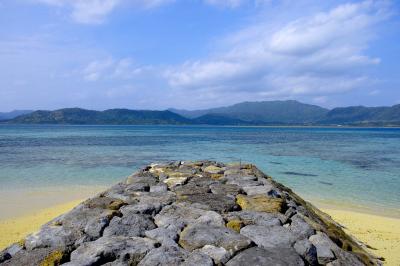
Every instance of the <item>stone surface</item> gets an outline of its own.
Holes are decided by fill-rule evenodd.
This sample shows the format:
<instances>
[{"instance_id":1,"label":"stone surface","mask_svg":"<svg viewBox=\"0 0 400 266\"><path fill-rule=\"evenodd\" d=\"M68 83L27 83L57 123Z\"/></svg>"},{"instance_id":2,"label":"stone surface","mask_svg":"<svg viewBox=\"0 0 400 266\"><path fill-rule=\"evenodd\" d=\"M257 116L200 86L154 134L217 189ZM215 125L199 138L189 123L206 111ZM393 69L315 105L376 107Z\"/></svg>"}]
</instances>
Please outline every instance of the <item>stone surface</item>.
<instances>
[{"instance_id":1,"label":"stone surface","mask_svg":"<svg viewBox=\"0 0 400 266\"><path fill-rule=\"evenodd\" d=\"M202 252L212 258L215 264L225 264L230 258L231 257L231 253L226 250L226 249L222 247L218 247L211 245L206 245L198 251Z\"/></svg>"},{"instance_id":2,"label":"stone surface","mask_svg":"<svg viewBox=\"0 0 400 266\"><path fill-rule=\"evenodd\" d=\"M289 230L281 226L266 226L252 225L248 225L240 230L240 234L246 236L252 240L260 247L266 248L281 247L291 247L296 240L296 236Z\"/></svg>"},{"instance_id":3,"label":"stone surface","mask_svg":"<svg viewBox=\"0 0 400 266\"><path fill-rule=\"evenodd\" d=\"M140 262L149 251L155 248L155 243L153 240L136 237L113 236L111 237L103 237L95 241L84 243L77 249L71 253L71 264L88 265L100 265L109 262L118 261L126 263L128 265L134 265Z\"/></svg>"},{"instance_id":4,"label":"stone surface","mask_svg":"<svg viewBox=\"0 0 400 266\"><path fill-rule=\"evenodd\" d=\"M221 168L217 166L209 165L211 166L208 166L204 168L204 172L211 174L223 174L224 172L225 171Z\"/></svg>"},{"instance_id":5,"label":"stone surface","mask_svg":"<svg viewBox=\"0 0 400 266\"><path fill-rule=\"evenodd\" d=\"M302 256L304 260L308 262L309 265L318 265L317 254L317 250L315 246L307 239L303 239L299 240L295 243L294 248L298 254Z\"/></svg>"},{"instance_id":6,"label":"stone surface","mask_svg":"<svg viewBox=\"0 0 400 266\"><path fill-rule=\"evenodd\" d=\"M247 247L251 244L251 240L243 235L239 234L236 232L225 227L203 225L199 224L200 225L189 226L183 230L180 236L179 243L183 248L190 251L204 247L206 245L212 245L225 248L228 251L232 253L236 252Z\"/></svg>"},{"instance_id":7,"label":"stone surface","mask_svg":"<svg viewBox=\"0 0 400 266\"><path fill-rule=\"evenodd\" d=\"M338 247L329 239L329 238L326 234L319 232L317 234L310 237L309 239L312 244L316 247L317 253L318 262L321 264L326 264L332 261L336 258L332 250Z\"/></svg>"},{"instance_id":8,"label":"stone surface","mask_svg":"<svg viewBox=\"0 0 400 266\"><path fill-rule=\"evenodd\" d=\"M157 226L148 218L144 216L136 214L128 214L121 217L114 217L111 221L109 225L104 231L104 236L124 236L129 237L140 236L144 236L145 231L153 229Z\"/></svg>"},{"instance_id":9,"label":"stone surface","mask_svg":"<svg viewBox=\"0 0 400 266\"><path fill-rule=\"evenodd\" d=\"M145 232L145 236L151 239L153 239L157 241L164 246L168 246L177 245L176 240L177 242L178 236L178 235L176 231L164 228L158 228Z\"/></svg>"},{"instance_id":10,"label":"stone surface","mask_svg":"<svg viewBox=\"0 0 400 266\"><path fill-rule=\"evenodd\" d=\"M380 261L376 259L328 217L283 186L275 182L250 164L224 164L210 161L188 162L178 161L149 165L128 177L125 181L119 183L80 204L72 210L43 225L39 231L0 252L0 265L65 265L69 266L88 265L123 266L134 265L301 265L381 265Z\"/></svg>"},{"instance_id":11,"label":"stone surface","mask_svg":"<svg viewBox=\"0 0 400 266\"><path fill-rule=\"evenodd\" d=\"M264 266L268 265L279 266L301 266L305 264L300 257L292 248L281 248L263 249L258 247L254 247L246 250L242 252L237 255L232 259L227 262L226 266L241 266L245 265L258 266Z\"/></svg>"}]
</instances>

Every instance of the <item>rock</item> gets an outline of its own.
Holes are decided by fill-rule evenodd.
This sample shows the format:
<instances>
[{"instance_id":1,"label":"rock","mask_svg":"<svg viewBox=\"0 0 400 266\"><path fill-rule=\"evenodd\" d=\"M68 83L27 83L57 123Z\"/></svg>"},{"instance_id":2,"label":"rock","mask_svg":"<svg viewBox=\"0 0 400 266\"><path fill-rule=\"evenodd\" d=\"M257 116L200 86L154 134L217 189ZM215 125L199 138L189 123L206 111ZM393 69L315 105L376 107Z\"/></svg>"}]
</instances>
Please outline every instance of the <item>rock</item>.
<instances>
[{"instance_id":1,"label":"rock","mask_svg":"<svg viewBox=\"0 0 400 266\"><path fill-rule=\"evenodd\" d=\"M348 265L357 266L365 264L380 265L378 261L331 220L288 189L266 176L254 166L233 165L229 166L211 161L199 162L171 162L150 165L130 176L127 180L116 185L79 205L69 212L56 218L43 226L38 233L32 234L18 244L13 245L0 252L0 265L61 265L71 266L86 265L122 266L133 265L302 265Z\"/></svg>"},{"instance_id":2,"label":"rock","mask_svg":"<svg viewBox=\"0 0 400 266\"><path fill-rule=\"evenodd\" d=\"M296 235L298 239L307 238L308 238L312 235L315 234L315 230L306 222L304 220L298 213L291 218L291 223L289 229Z\"/></svg>"},{"instance_id":3,"label":"rock","mask_svg":"<svg viewBox=\"0 0 400 266\"><path fill-rule=\"evenodd\" d=\"M226 263L227 266L241 266L245 265L258 266L272 265L277 266L300 266L304 265L304 263L299 255L291 248L272 248L264 249L257 247L252 247L240 253Z\"/></svg>"},{"instance_id":4,"label":"rock","mask_svg":"<svg viewBox=\"0 0 400 266\"><path fill-rule=\"evenodd\" d=\"M229 221L226 225L226 227L231 229L239 233L241 228L245 225L244 224L243 221L242 221L238 219L233 219Z\"/></svg>"},{"instance_id":5,"label":"rock","mask_svg":"<svg viewBox=\"0 0 400 266\"><path fill-rule=\"evenodd\" d=\"M244 210L273 213L279 212L283 212L285 207L285 203L283 199L279 198L273 198L265 196L260 195L252 196L248 196L240 195L241 194L237 195L236 200L237 204Z\"/></svg>"},{"instance_id":6,"label":"rock","mask_svg":"<svg viewBox=\"0 0 400 266\"><path fill-rule=\"evenodd\" d=\"M184 186L177 187L174 191L179 199L184 199L188 196L199 194L202 195L210 192L210 190L208 186L201 186L194 184L188 184Z\"/></svg>"},{"instance_id":7,"label":"rock","mask_svg":"<svg viewBox=\"0 0 400 266\"><path fill-rule=\"evenodd\" d=\"M244 192L249 196L260 195L262 195L267 196L270 191L272 190L272 185L271 187L269 186L262 185L260 186L249 186L243 187Z\"/></svg>"},{"instance_id":8,"label":"rock","mask_svg":"<svg viewBox=\"0 0 400 266\"><path fill-rule=\"evenodd\" d=\"M150 230L156 228L155 224L148 218L144 216L136 214L129 214L122 217L114 217L111 221L109 225L104 231L104 236L125 236L127 237L144 236L145 231Z\"/></svg>"},{"instance_id":9,"label":"rock","mask_svg":"<svg viewBox=\"0 0 400 266\"><path fill-rule=\"evenodd\" d=\"M167 185L163 184L158 184L160 185L156 185L150 186L150 190L148 191L153 192L160 193L167 192L168 188Z\"/></svg>"},{"instance_id":10,"label":"rock","mask_svg":"<svg viewBox=\"0 0 400 266\"><path fill-rule=\"evenodd\" d=\"M84 233L82 231L68 228L60 226L56 226L44 225L40 231L27 236L25 240L25 245L27 250L31 250L39 248L58 247L64 248L68 246L72 246L80 239L84 237Z\"/></svg>"},{"instance_id":11,"label":"rock","mask_svg":"<svg viewBox=\"0 0 400 266\"><path fill-rule=\"evenodd\" d=\"M122 207L120 211L124 215L128 214L126 213L139 214L150 215L152 216L156 214L161 210L162 206L159 202L139 202L139 203L126 206Z\"/></svg>"},{"instance_id":12,"label":"rock","mask_svg":"<svg viewBox=\"0 0 400 266\"><path fill-rule=\"evenodd\" d=\"M315 246L307 239L302 239L295 242L294 248L298 254L302 256L303 257L305 261L307 261L309 265L313 266L314 265L318 265L317 255L317 251Z\"/></svg>"},{"instance_id":13,"label":"rock","mask_svg":"<svg viewBox=\"0 0 400 266\"><path fill-rule=\"evenodd\" d=\"M285 216L279 213L269 213L250 211L239 211L237 212L231 212L224 215L224 218L229 221L234 220L240 220L243 225L260 225L265 226L280 225L286 221L287 220Z\"/></svg>"},{"instance_id":14,"label":"rock","mask_svg":"<svg viewBox=\"0 0 400 266\"><path fill-rule=\"evenodd\" d=\"M198 223L208 225L220 226L224 226L225 224L225 223L221 215L216 212L212 211L206 211L205 213L198 218L196 219L195 223L198 224Z\"/></svg>"},{"instance_id":15,"label":"rock","mask_svg":"<svg viewBox=\"0 0 400 266\"><path fill-rule=\"evenodd\" d=\"M109 237L103 237L95 241L84 243L74 251L71 254L71 265L99 265L107 262L118 261L124 262L128 265L135 265L141 261L149 251L155 248L155 241L148 239L136 237L114 236Z\"/></svg>"},{"instance_id":16,"label":"rock","mask_svg":"<svg viewBox=\"0 0 400 266\"><path fill-rule=\"evenodd\" d=\"M236 203L234 199L230 197L218 194L206 193L208 194L201 194L189 195L184 198L182 198L178 201L185 202L194 203L198 203L203 205L207 205L209 208L211 210L219 212L226 212L238 209Z\"/></svg>"},{"instance_id":17,"label":"rock","mask_svg":"<svg viewBox=\"0 0 400 266\"><path fill-rule=\"evenodd\" d=\"M14 255L13 257L5 261L1 264L2 266L31 265L58 265L66 261L68 257L68 253L64 249L44 248L36 248L38 249L28 251L22 250Z\"/></svg>"},{"instance_id":18,"label":"rock","mask_svg":"<svg viewBox=\"0 0 400 266\"><path fill-rule=\"evenodd\" d=\"M199 224L197 225L189 226L185 228L182 232L180 236L179 244L185 249L191 251L204 247L206 245L212 245L222 247L233 254L234 253L247 247L251 244L251 240L246 237L231 230L225 227L213 226Z\"/></svg>"},{"instance_id":19,"label":"rock","mask_svg":"<svg viewBox=\"0 0 400 266\"><path fill-rule=\"evenodd\" d=\"M228 175L226 184L236 185L242 188L245 187L257 186L261 186L262 184L263 183L259 181L255 181L258 178L254 177L250 177L253 179L251 179L247 177L235 177L233 178L229 176ZM253 180L254 178L255 180Z\"/></svg>"},{"instance_id":20,"label":"rock","mask_svg":"<svg viewBox=\"0 0 400 266\"><path fill-rule=\"evenodd\" d=\"M296 236L289 230L281 226L267 226L249 225L244 227L240 230L240 234L244 235L254 241L259 247L266 248L285 247L289 247L293 245L296 240Z\"/></svg>"},{"instance_id":21,"label":"rock","mask_svg":"<svg viewBox=\"0 0 400 266\"><path fill-rule=\"evenodd\" d=\"M152 173L148 172L139 172L128 177L126 181L127 186L128 185L135 184L144 184L148 186L154 185L157 183L157 179L156 178Z\"/></svg>"},{"instance_id":22,"label":"rock","mask_svg":"<svg viewBox=\"0 0 400 266\"><path fill-rule=\"evenodd\" d=\"M224 170L222 168L215 166L212 165L210 166L205 167L203 171L210 174L223 174L224 172Z\"/></svg>"},{"instance_id":23,"label":"rock","mask_svg":"<svg viewBox=\"0 0 400 266\"><path fill-rule=\"evenodd\" d=\"M211 185L216 184L220 184L220 180L216 181L218 180L211 179L207 177L200 175L196 175L198 176L195 176L188 181L188 184L193 185L204 187L205 187L209 188Z\"/></svg>"},{"instance_id":24,"label":"rock","mask_svg":"<svg viewBox=\"0 0 400 266\"><path fill-rule=\"evenodd\" d=\"M176 240L177 242L178 236L177 232L169 229L161 228L157 228L149 231L147 231L145 232L145 236L151 239L153 239L157 241L163 245L171 246L173 245L177 245Z\"/></svg>"},{"instance_id":25,"label":"rock","mask_svg":"<svg viewBox=\"0 0 400 266\"><path fill-rule=\"evenodd\" d=\"M311 243L315 246L317 250L317 254L318 262L321 264L326 264L332 261L336 258L332 250L336 248L337 247L329 238L326 234L319 232L317 232L317 234L310 237L309 239Z\"/></svg>"},{"instance_id":26,"label":"rock","mask_svg":"<svg viewBox=\"0 0 400 266\"><path fill-rule=\"evenodd\" d=\"M190 204L186 203L175 203L165 207L154 217L154 221L157 226L178 231L179 231L184 227L189 224L195 223L198 218L204 214L205 210L197 208Z\"/></svg>"},{"instance_id":27,"label":"rock","mask_svg":"<svg viewBox=\"0 0 400 266\"><path fill-rule=\"evenodd\" d=\"M235 198L236 196L237 195L242 192L242 190L239 186L232 184L226 184L216 183L210 185L210 189L213 194L216 194L229 196Z\"/></svg>"},{"instance_id":28,"label":"rock","mask_svg":"<svg viewBox=\"0 0 400 266\"><path fill-rule=\"evenodd\" d=\"M192 266L196 265L207 266L212 266L214 265L213 261L209 256L205 254L200 252L195 251L191 253L190 253L183 263L180 265L185 266Z\"/></svg>"},{"instance_id":29,"label":"rock","mask_svg":"<svg viewBox=\"0 0 400 266\"><path fill-rule=\"evenodd\" d=\"M179 176L175 177L170 177L164 180L163 182L166 183L169 188L173 188L177 186L183 185L187 182L188 178L187 176Z\"/></svg>"},{"instance_id":30,"label":"rock","mask_svg":"<svg viewBox=\"0 0 400 266\"><path fill-rule=\"evenodd\" d=\"M212 258L215 264L222 265L226 263L231 257L231 255L226 249L222 247L218 247L211 245L206 245L202 248L198 250Z\"/></svg>"},{"instance_id":31,"label":"rock","mask_svg":"<svg viewBox=\"0 0 400 266\"><path fill-rule=\"evenodd\" d=\"M189 255L189 252L177 246L162 246L152 250L139 262L138 266L151 266L172 265L181 265Z\"/></svg>"}]
</instances>

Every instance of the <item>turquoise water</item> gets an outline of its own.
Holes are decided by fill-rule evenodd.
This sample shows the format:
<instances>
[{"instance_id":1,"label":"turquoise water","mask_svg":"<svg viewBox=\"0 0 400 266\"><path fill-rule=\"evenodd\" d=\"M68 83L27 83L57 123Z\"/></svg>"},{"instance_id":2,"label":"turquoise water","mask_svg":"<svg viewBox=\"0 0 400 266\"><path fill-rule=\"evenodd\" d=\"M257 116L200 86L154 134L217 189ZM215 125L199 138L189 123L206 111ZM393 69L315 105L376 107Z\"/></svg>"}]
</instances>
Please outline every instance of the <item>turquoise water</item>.
<instances>
[{"instance_id":1,"label":"turquoise water","mask_svg":"<svg viewBox=\"0 0 400 266\"><path fill-rule=\"evenodd\" d=\"M225 161L247 161L257 164L261 169L304 197L329 201L340 201L380 208L400 208L400 129L364 129L318 128L225 127L177 126L17 126L1 125L0 130L0 191L19 189L33 189L45 186L56 186L68 188L69 185L111 185L131 173L139 167L154 161L207 159Z\"/></svg>"}]
</instances>

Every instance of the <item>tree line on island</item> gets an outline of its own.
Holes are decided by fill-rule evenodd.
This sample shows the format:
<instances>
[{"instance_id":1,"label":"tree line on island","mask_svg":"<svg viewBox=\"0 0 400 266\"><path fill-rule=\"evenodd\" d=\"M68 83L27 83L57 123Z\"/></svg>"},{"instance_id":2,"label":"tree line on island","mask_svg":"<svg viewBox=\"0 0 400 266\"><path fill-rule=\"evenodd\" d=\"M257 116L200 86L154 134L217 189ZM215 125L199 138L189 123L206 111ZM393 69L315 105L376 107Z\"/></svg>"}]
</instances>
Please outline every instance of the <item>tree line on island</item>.
<instances>
[{"instance_id":1,"label":"tree line on island","mask_svg":"<svg viewBox=\"0 0 400 266\"><path fill-rule=\"evenodd\" d=\"M319 106L307 104L292 100L286 101L244 102L225 107L191 111L187 110L171 109L163 111L117 109L111 109L103 111L97 111L78 108L68 108L51 111L40 110L36 111L15 111L8 113L0 113L1 123L12 124L63 124L86 125L145 125L160 124L183 125L241 125L245 126L274 125L289 126L293 125L306 126L330 125L357 126L400 126L400 104L389 107L372 107L356 106L335 108L330 110Z\"/></svg>"}]
</instances>

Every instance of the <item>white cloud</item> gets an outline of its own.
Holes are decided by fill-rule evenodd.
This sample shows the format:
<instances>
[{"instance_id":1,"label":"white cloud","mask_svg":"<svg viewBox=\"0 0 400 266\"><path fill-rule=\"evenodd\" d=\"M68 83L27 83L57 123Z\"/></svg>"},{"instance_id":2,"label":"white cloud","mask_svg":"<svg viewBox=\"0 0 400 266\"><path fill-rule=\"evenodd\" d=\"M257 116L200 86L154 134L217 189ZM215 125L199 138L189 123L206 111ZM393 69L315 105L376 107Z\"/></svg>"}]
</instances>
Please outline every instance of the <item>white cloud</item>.
<instances>
[{"instance_id":1,"label":"white cloud","mask_svg":"<svg viewBox=\"0 0 400 266\"><path fill-rule=\"evenodd\" d=\"M131 79L140 75L151 67L139 67L134 65L132 59L128 58L124 58L117 60L110 58L99 60L95 60L91 62L83 69L82 73L85 80L90 82L97 81L103 79L119 79L117 80Z\"/></svg>"},{"instance_id":2,"label":"white cloud","mask_svg":"<svg viewBox=\"0 0 400 266\"><path fill-rule=\"evenodd\" d=\"M205 3L210 5L219 6L223 7L234 8L238 7L243 4L246 0L204 0Z\"/></svg>"},{"instance_id":3,"label":"white cloud","mask_svg":"<svg viewBox=\"0 0 400 266\"><path fill-rule=\"evenodd\" d=\"M137 8L146 9L155 8L164 4L170 3L176 0L34 0L37 2L70 10L70 15L73 20L78 23L89 24L98 24L103 23L108 15L119 6L126 5L133 8Z\"/></svg>"},{"instance_id":4,"label":"white cloud","mask_svg":"<svg viewBox=\"0 0 400 266\"><path fill-rule=\"evenodd\" d=\"M266 18L228 37L226 42L231 46L225 51L207 59L187 62L181 66L169 68L165 73L170 85L176 88L185 89L198 89L212 91L220 96L239 91L251 91L256 95L266 98L312 95L318 97L345 92L358 88L367 83L369 79L364 70L369 67L380 63L380 59L368 56L366 49L369 43L374 37L374 26L389 16L386 4L381 1L365 1L363 2L341 5L328 11L297 19L289 22L280 27L272 21Z\"/></svg>"}]
</instances>

